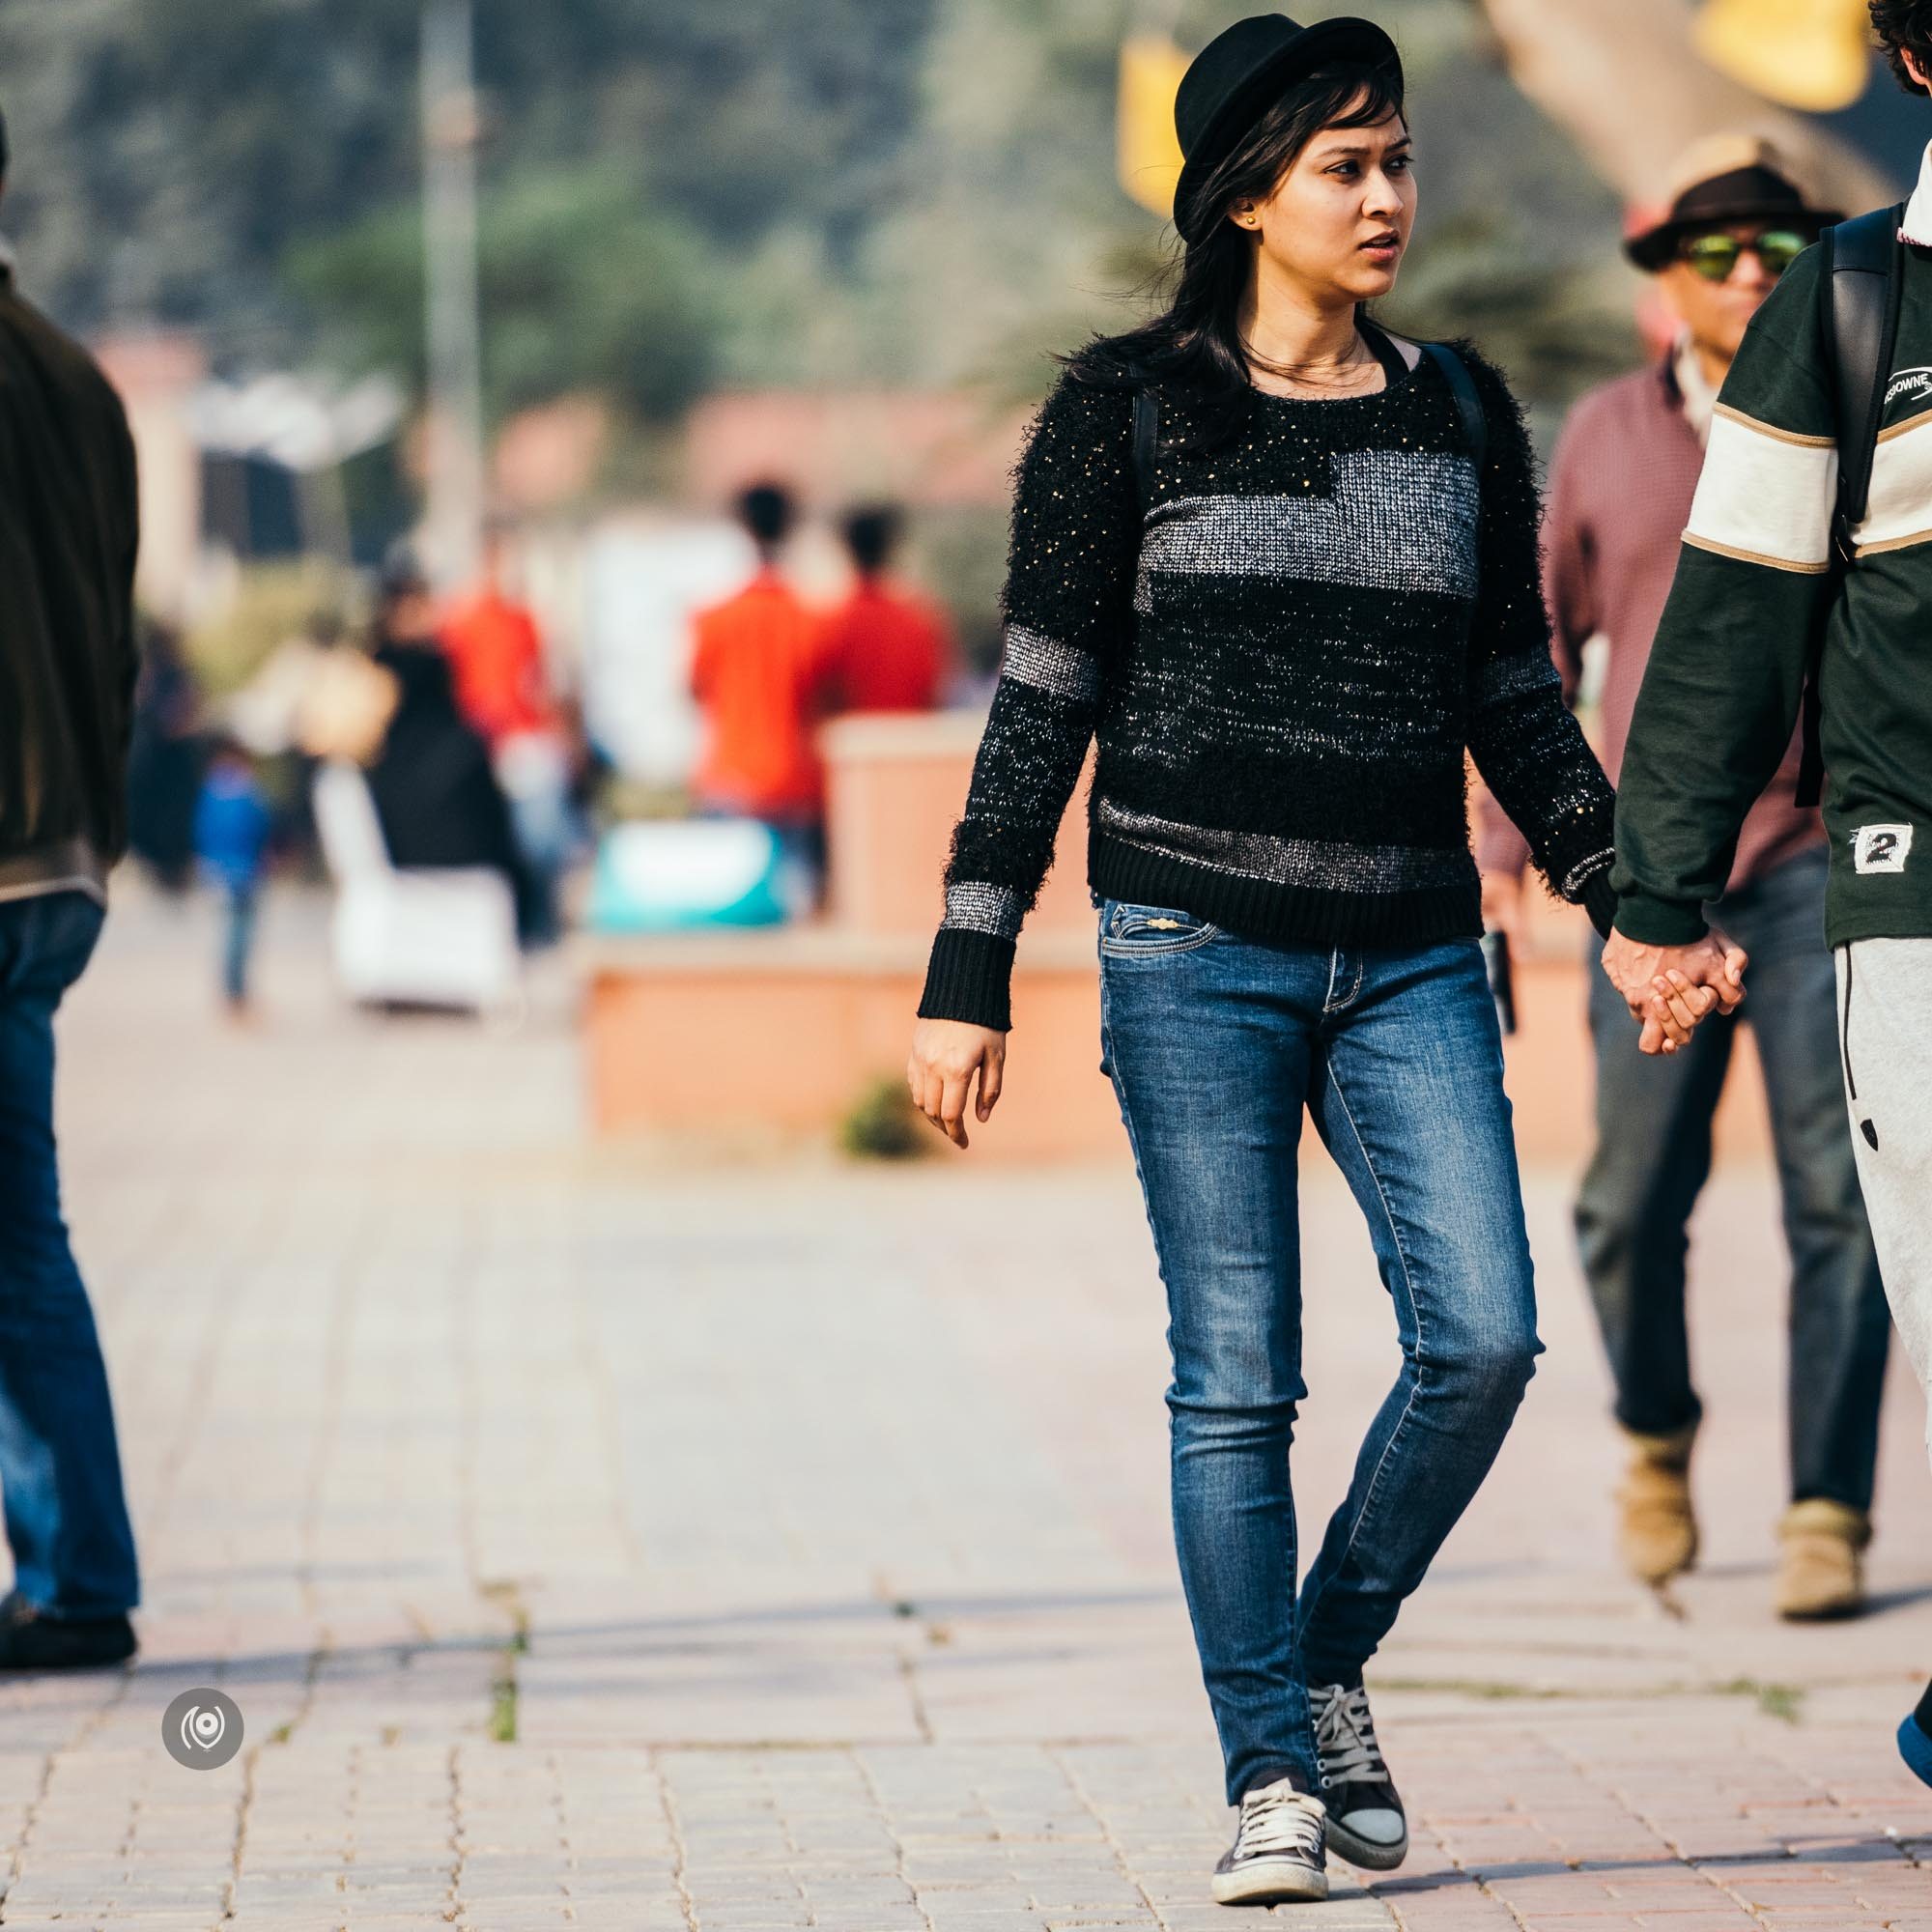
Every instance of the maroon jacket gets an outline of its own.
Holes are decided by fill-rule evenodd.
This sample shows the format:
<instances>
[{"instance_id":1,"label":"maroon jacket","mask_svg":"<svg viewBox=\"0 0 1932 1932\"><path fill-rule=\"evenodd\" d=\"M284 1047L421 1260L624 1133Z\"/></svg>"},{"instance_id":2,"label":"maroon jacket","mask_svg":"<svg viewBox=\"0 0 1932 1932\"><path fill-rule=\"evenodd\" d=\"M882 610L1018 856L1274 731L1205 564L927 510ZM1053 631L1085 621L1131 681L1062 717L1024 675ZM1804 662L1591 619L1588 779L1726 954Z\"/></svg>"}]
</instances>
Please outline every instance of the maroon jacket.
<instances>
[{"instance_id":1,"label":"maroon jacket","mask_svg":"<svg viewBox=\"0 0 1932 1932\"><path fill-rule=\"evenodd\" d=\"M1559 440L1550 469L1545 584L1553 621L1552 651L1573 702L1580 680L1584 643L1601 632L1608 645L1596 741L1605 771L1616 781L1645 668L1671 585L1703 461L1703 444L1685 414L1683 397L1669 359L1601 386L1578 401ZM1796 736L1778 772L1744 823L1728 889L1738 888L1825 838L1821 814L1794 804L1802 743ZM1528 848L1492 800L1484 798L1477 853L1482 869L1521 872Z\"/></svg>"}]
</instances>

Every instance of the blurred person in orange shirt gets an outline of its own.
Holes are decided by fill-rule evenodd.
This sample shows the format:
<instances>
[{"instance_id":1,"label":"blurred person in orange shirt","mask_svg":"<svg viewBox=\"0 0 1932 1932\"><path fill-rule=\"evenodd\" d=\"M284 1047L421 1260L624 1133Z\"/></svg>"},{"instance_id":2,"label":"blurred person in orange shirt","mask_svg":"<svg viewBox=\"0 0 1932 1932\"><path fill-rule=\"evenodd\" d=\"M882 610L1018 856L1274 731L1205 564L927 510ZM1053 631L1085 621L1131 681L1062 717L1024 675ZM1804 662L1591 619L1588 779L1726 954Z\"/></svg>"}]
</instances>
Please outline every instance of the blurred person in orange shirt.
<instances>
[{"instance_id":1,"label":"blurred person in orange shirt","mask_svg":"<svg viewBox=\"0 0 1932 1932\"><path fill-rule=\"evenodd\" d=\"M875 505L855 510L845 519L842 534L858 579L854 590L829 619L826 648L830 706L837 712L927 711L936 707L943 678L952 654L950 627L940 607L890 577L889 567L902 535L902 516L893 505Z\"/></svg>"},{"instance_id":2,"label":"blurred person in orange shirt","mask_svg":"<svg viewBox=\"0 0 1932 1932\"><path fill-rule=\"evenodd\" d=\"M444 613L438 635L453 670L457 699L464 715L488 743L494 771L509 805L518 846L528 872L531 901L526 938L542 946L558 935L557 885L579 838L571 802L572 752L551 691L541 634L530 611L505 588L507 531L494 523L486 530L478 587Z\"/></svg>"},{"instance_id":3,"label":"blurred person in orange shirt","mask_svg":"<svg viewBox=\"0 0 1932 1932\"><path fill-rule=\"evenodd\" d=\"M755 546L758 565L751 581L733 597L697 614L691 688L704 714L708 736L693 787L701 811L758 819L772 828L788 853L818 874L824 862L824 772L813 738L828 708L827 631L824 616L810 609L780 571L778 559L797 515L792 496L778 483L761 483L745 490L737 504L740 521Z\"/></svg>"}]
</instances>

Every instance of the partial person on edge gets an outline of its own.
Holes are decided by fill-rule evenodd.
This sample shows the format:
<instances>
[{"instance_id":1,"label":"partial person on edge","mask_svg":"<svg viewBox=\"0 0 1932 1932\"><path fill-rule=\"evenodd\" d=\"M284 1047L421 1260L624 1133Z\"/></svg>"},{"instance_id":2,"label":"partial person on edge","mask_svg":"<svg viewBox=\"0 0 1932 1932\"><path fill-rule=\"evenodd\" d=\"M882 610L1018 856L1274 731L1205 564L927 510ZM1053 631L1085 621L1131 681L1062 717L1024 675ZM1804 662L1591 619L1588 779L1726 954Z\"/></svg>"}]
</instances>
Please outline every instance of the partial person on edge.
<instances>
[{"instance_id":1,"label":"partial person on edge","mask_svg":"<svg viewBox=\"0 0 1932 1932\"><path fill-rule=\"evenodd\" d=\"M1803 739L1794 734L1773 782L1747 815L1720 913L1755 962L1748 1014L1764 1070L1792 1265L1787 1388L1790 1503L1781 1524L1776 1608L1789 1619L1848 1615L1861 1607L1889 1320L1844 1122L1832 955L1823 943L1828 856L1820 813L1796 804ZM1607 647L1598 748L1615 781L1649 652L1676 568L1720 386L1752 317L1784 271L1838 213L1808 199L1776 152L1749 136L1715 136L1683 157L1667 215L1626 244L1631 261L1652 275L1678 327L1662 362L1596 389L1577 404L1551 460L1545 572L1558 666L1574 697L1587 641L1601 634ZM1630 1462L1620 1499L1619 1549L1635 1577L1657 1586L1691 1566L1699 1545L1689 1470L1703 1409L1692 1383L1686 1314L1687 1225L1712 1166L1712 1128L1739 1022L1717 1018L1676 1056L1641 1054L1609 980L1593 972L1587 1009L1596 1064L1597 1144L1575 1208L1581 1260L1607 1352ZM1513 936L1520 929L1526 847L1492 804L1486 805L1480 847L1487 924Z\"/></svg>"},{"instance_id":2,"label":"partial person on edge","mask_svg":"<svg viewBox=\"0 0 1932 1932\"><path fill-rule=\"evenodd\" d=\"M0 579L0 1481L15 1581L0 1605L0 1670L118 1664L137 1648L128 1613L139 1602L139 1581L110 1395L94 1316L63 1216L54 1126L55 1010L89 963L106 916L108 871L127 847L127 758L138 664L132 593L139 526L134 452L122 404L92 359L17 294L10 256L0 247L0 525L8 533ZM8 180L5 125L0 121L0 192Z\"/></svg>"},{"instance_id":3,"label":"partial person on edge","mask_svg":"<svg viewBox=\"0 0 1932 1932\"><path fill-rule=\"evenodd\" d=\"M1805 252L1761 306L1724 381L1672 591L1658 632L1626 748L1617 827L1619 911L1603 964L1657 1051L1687 1051L1701 1020L1742 999L1747 953L1707 923L1731 873L1742 825L1785 757L1814 663L1831 864L1825 926L1835 956L1844 1084L1861 1189L1899 1338L1922 1385L1932 1381L1932 853L1916 837L1932 819L1932 674L1923 644L1932 620L1932 421L1925 372L1932 367L1932 146L1903 215L1881 214L1883 247L1900 294L1895 348L1883 384L1868 503L1844 531L1836 528L1839 477L1861 465L1873 424L1840 425L1828 248ZM1932 91L1932 0L1873 0L1871 17L1902 84L1916 95ZM1907 1765L1932 1785L1932 1686L1897 1736ZM1650 1014L1661 990L1671 1019L1661 1040Z\"/></svg>"},{"instance_id":4,"label":"partial person on edge","mask_svg":"<svg viewBox=\"0 0 1932 1932\"><path fill-rule=\"evenodd\" d=\"M1532 1267L1464 805L1468 755L1529 837L1540 870L1608 931L1613 793L1561 694L1538 580L1539 499L1529 438L1505 379L1472 350L1403 342L1363 312L1394 287L1417 210L1402 61L1374 22L1262 15L1229 27L1188 67L1176 102L1183 167L1174 217L1186 253L1172 307L1142 328L1080 351L1040 411L1019 472L1005 600L1004 667L958 828L907 1072L916 1104L959 1147L1001 1100L1016 935L1051 863L1063 814L1097 735L1088 858L1098 915L1102 1054L1134 1152L1170 1315L1173 1502L1180 1568L1236 1828L1208 1883L1224 1905L1325 1898L1329 1852L1378 1872L1401 1865L1410 1842L1403 1804L1379 1743L1363 1673L1494 1463L1540 1354ZM1303 1275L1296 1153L1308 1114L1368 1222L1402 1349L1398 1376L1360 1447L1349 1490L1300 1587L1291 1446L1301 1399L1301 1301L1341 1285Z\"/></svg>"}]
</instances>

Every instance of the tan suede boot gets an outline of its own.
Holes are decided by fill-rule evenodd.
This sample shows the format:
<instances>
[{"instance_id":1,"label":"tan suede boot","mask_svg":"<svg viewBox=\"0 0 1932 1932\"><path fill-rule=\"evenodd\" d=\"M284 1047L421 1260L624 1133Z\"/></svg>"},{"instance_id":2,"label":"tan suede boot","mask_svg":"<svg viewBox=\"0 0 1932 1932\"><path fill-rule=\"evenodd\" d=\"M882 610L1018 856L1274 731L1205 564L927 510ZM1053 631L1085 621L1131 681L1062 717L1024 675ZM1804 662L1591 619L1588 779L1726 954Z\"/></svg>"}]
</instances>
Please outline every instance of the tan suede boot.
<instances>
[{"instance_id":1,"label":"tan suede boot","mask_svg":"<svg viewBox=\"0 0 1932 1932\"><path fill-rule=\"evenodd\" d=\"M1776 1594L1776 1613L1790 1621L1819 1621L1858 1615L1865 1602L1862 1555L1872 1537L1869 1514L1829 1499L1813 1498L1791 1505L1779 1526L1782 1553Z\"/></svg>"},{"instance_id":2,"label":"tan suede boot","mask_svg":"<svg viewBox=\"0 0 1932 1932\"><path fill-rule=\"evenodd\" d=\"M1693 1566L1699 1542L1689 1479L1689 1467L1696 1432L1695 1426L1663 1437L1625 1432L1633 1455L1618 1499L1621 1511L1617 1546L1627 1567L1639 1580L1656 1587Z\"/></svg>"}]
</instances>

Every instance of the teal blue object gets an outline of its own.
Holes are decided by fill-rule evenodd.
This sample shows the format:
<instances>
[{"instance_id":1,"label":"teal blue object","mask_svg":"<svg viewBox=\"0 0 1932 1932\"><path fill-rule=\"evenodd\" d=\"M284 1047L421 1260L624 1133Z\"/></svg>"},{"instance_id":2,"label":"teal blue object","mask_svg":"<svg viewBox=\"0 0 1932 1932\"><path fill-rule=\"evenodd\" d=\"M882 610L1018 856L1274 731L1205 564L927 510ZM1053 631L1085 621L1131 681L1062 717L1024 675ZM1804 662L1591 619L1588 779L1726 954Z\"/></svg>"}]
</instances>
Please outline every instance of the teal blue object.
<instances>
[{"instance_id":1,"label":"teal blue object","mask_svg":"<svg viewBox=\"0 0 1932 1932\"><path fill-rule=\"evenodd\" d=\"M594 865L588 917L590 930L604 934L631 934L769 926L786 923L803 909L805 885L772 829L750 819L633 824L614 827L602 837Z\"/></svg>"},{"instance_id":2,"label":"teal blue object","mask_svg":"<svg viewBox=\"0 0 1932 1932\"><path fill-rule=\"evenodd\" d=\"M1897 1735L1898 1747L1906 1764L1919 1779L1928 1785L1932 1785L1932 1738L1920 1729L1916 1716L1908 1716L1902 1722Z\"/></svg>"}]
</instances>

